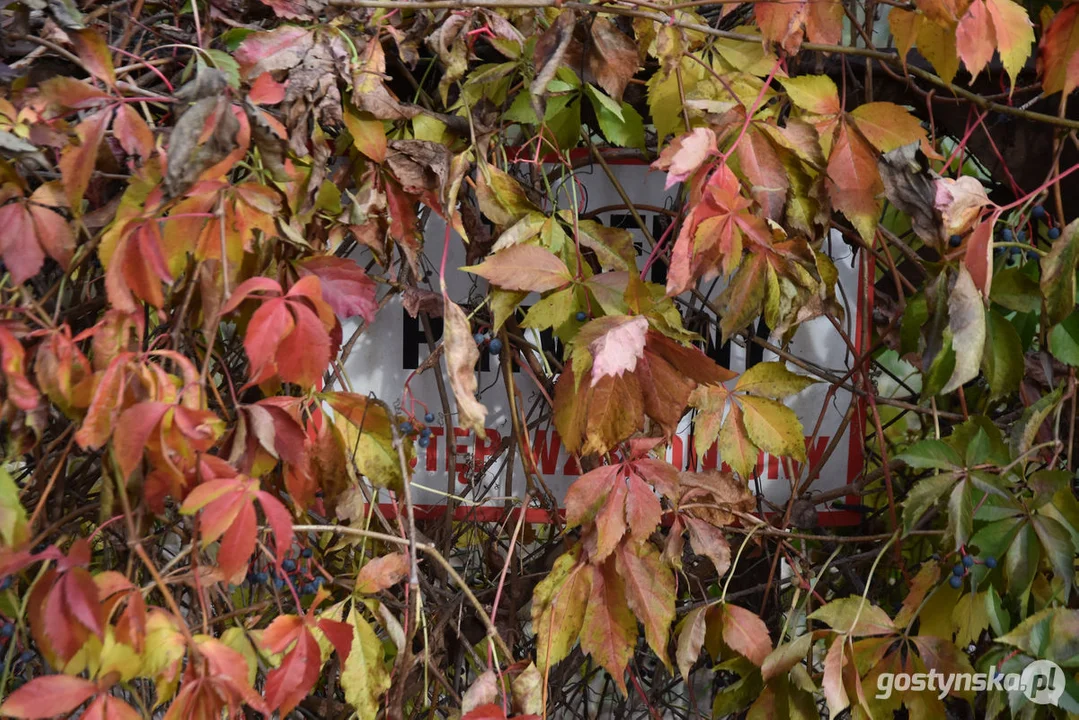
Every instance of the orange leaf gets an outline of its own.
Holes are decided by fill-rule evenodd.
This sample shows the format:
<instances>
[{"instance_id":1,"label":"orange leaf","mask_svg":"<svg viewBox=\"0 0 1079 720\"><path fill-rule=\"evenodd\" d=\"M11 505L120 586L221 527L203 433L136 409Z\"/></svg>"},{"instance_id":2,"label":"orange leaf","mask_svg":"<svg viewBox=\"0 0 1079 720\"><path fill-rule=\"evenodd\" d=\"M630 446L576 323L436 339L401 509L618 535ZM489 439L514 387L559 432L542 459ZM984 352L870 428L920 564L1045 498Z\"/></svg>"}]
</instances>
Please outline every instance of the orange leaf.
<instances>
[{"instance_id":1,"label":"orange leaf","mask_svg":"<svg viewBox=\"0 0 1079 720\"><path fill-rule=\"evenodd\" d=\"M393 553L385 556L376 557L363 566L357 577L355 588L358 593L373 594L393 586L408 576L410 569L409 559L407 553Z\"/></svg>"},{"instance_id":2,"label":"orange leaf","mask_svg":"<svg viewBox=\"0 0 1079 720\"><path fill-rule=\"evenodd\" d=\"M97 686L88 680L66 675L46 675L32 680L12 693L0 708L0 715L30 719L45 718L69 714L97 692Z\"/></svg>"},{"instance_id":3,"label":"orange leaf","mask_svg":"<svg viewBox=\"0 0 1079 720\"><path fill-rule=\"evenodd\" d=\"M109 49L105 41L98 33L91 29L86 29L69 33L69 37L84 67L92 75L110 86L115 85L116 81L115 71Z\"/></svg>"},{"instance_id":4,"label":"orange leaf","mask_svg":"<svg viewBox=\"0 0 1079 720\"><path fill-rule=\"evenodd\" d=\"M1068 96L1079 84L1079 5L1074 3L1064 7L1053 19L1040 41L1038 60L1038 69L1042 79L1043 91L1047 96L1060 91Z\"/></svg>"},{"instance_id":5,"label":"orange leaf","mask_svg":"<svg viewBox=\"0 0 1079 720\"><path fill-rule=\"evenodd\" d=\"M670 625L675 616L675 579L669 567L661 561L658 551L649 543L631 546L621 545L617 557L617 566L625 585L628 604L644 627L648 644L666 666L670 667L670 661L666 649Z\"/></svg>"},{"instance_id":6,"label":"orange leaf","mask_svg":"<svg viewBox=\"0 0 1079 720\"><path fill-rule=\"evenodd\" d=\"M506 290L528 290L536 292L544 292L562 287L573 279L568 269L563 261L546 249L532 245L518 244L496 253L480 264L461 268L463 270L485 278L495 285Z\"/></svg>"},{"instance_id":7,"label":"orange leaf","mask_svg":"<svg viewBox=\"0 0 1079 720\"><path fill-rule=\"evenodd\" d=\"M81 214L81 202L96 164L98 149L104 136L111 112L107 109L95 113L82 120L75 129L79 144L68 144L61 153L61 158L59 164L63 185L68 197L72 211L77 215Z\"/></svg>"},{"instance_id":8,"label":"orange leaf","mask_svg":"<svg viewBox=\"0 0 1079 720\"><path fill-rule=\"evenodd\" d=\"M974 0L964 16L960 19L956 32L956 38L958 54L972 77L976 78L992 58L997 42L991 16L984 0Z\"/></svg>"},{"instance_id":9,"label":"orange leaf","mask_svg":"<svg viewBox=\"0 0 1079 720\"><path fill-rule=\"evenodd\" d=\"M622 580L616 572L613 560L593 567L592 587L585 613L580 638L581 649L592 655L593 659L607 670L623 694L627 693L624 677L625 670L636 644L637 630L636 621L626 602L625 588Z\"/></svg>"},{"instance_id":10,"label":"orange leaf","mask_svg":"<svg viewBox=\"0 0 1079 720\"><path fill-rule=\"evenodd\" d=\"M736 605L724 604L722 608L722 633L724 642L738 653L744 656L759 667L771 651L772 646L767 626L757 615Z\"/></svg>"},{"instance_id":11,"label":"orange leaf","mask_svg":"<svg viewBox=\"0 0 1079 720\"><path fill-rule=\"evenodd\" d=\"M872 244L881 205L878 197L884 189L876 163L876 154L872 147L856 133L851 131L845 122L841 122L827 166L827 187L834 206L848 218L867 242Z\"/></svg>"}]
</instances>

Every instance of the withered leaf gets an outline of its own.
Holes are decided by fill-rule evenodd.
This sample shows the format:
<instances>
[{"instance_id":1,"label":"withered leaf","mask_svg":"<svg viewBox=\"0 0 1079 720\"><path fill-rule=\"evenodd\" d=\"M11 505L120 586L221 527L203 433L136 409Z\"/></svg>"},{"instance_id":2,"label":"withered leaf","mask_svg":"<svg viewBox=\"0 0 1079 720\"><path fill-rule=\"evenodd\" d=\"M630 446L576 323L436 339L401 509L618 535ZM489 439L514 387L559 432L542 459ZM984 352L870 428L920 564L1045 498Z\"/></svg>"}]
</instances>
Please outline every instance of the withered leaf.
<instances>
[{"instance_id":1,"label":"withered leaf","mask_svg":"<svg viewBox=\"0 0 1079 720\"><path fill-rule=\"evenodd\" d=\"M888 200L900 210L910 216L914 231L922 240L935 248L940 248L944 239L941 235L942 220L936 205L936 186L926 158L919 148L918 143L912 143L883 154L878 161L878 167Z\"/></svg>"}]
</instances>

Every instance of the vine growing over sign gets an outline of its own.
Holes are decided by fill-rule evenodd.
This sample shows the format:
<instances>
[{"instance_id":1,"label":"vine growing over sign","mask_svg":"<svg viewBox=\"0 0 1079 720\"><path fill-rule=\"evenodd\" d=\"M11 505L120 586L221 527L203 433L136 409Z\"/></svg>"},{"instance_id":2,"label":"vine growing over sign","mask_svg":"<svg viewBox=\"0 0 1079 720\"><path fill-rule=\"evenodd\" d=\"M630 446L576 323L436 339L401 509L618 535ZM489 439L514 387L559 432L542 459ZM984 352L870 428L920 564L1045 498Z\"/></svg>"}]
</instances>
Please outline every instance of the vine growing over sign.
<instances>
[{"instance_id":1,"label":"vine growing over sign","mask_svg":"<svg viewBox=\"0 0 1079 720\"><path fill-rule=\"evenodd\" d=\"M836 0L730 3L623 0L216 0L181 3L20 0L0 10L0 716L105 718L334 717L829 717L1060 716L1077 713L1074 603L1079 510L1074 488L1079 314L1077 310L1079 121L1068 103L1079 81L1079 4L1020 4L1011 0ZM391 302L418 321L428 353L394 396L359 393L344 365ZM1020 687L918 692L885 682L887 673L1020 673L1034 659L1056 662L1069 681L1056 705L1033 707ZM651 226L610 165L619 159L647 163L679 200ZM417 506L412 473L441 440L449 489L444 513ZM537 431L557 434L580 476L555 498L537 458ZM582 203L584 171L601 175L617 190L631 227L610 227ZM508 429L491 440L477 368L483 353L506 387ZM863 445L864 466L849 484L819 482L845 431ZM841 369L806 360L794 341L822 327L834 332L850 361ZM450 248L463 250L476 291L453 297L445 279ZM836 247L858 254L861 299L840 292ZM716 348L730 344L769 355L740 373L717 362ZM782 465L786 500L761 492L762 457ZM789 404L811 387L827 387L819 417L800 417ZM821 438L820 425L839 393L852 397L835 438ZM515 483L513 498L488 498L481 486L493 467ZM691 421L693 458L675 466L667 452ZM438 397L414 396L412 378L436 375ZM470 432L485 449L470 460L457 446ZM467 480L484 513L458 495L457 477ZM539 332L558 338L561 353L539 345ZM516 377L538 388L527 404Z\"/></svg>"}]
</instances>

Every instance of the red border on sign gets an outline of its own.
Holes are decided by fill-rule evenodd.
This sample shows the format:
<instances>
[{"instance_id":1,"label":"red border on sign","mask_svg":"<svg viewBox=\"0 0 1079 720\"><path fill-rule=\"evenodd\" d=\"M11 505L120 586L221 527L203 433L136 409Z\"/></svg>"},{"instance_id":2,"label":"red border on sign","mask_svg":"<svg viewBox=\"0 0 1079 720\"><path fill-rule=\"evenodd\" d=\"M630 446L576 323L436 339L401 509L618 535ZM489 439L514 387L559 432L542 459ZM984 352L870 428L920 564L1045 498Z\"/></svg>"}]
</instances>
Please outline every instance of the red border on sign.
<instances>
[{"instance_id":1,"label":"red border on sign","mask_svg":"<svg viewBox=\"0 0 1079 720\"><path fill-rule=\"evenodd\" d=\"M847 483L852 485L862 473L865 455L863 446L866 426L866 400L862 397L852 393L852 400L856 405L848 430L848 468ZM857 299L863 300L867 313L856 312L854 349L860 356L869 345L871 328L862 320L871 316L874 299L874 282L867 282L866 254L862 253L858 266L858 282ZM504 505L460 505L454 508L454 519L460 521L497 522L516 521L522 509L516 507L508 508ZM856 525L862 521L862 513L848 510L824 510L818 512L819 524L824 527L832 527ZM427 520L442 518L448 506L440 504L423 504L414 506L413 511L416 519ZM608 165L648 165L645 161L634 157L622 156L616 151L599 151L605 155L614 155L604 159ZM526 508L525 522L543 524L552 522L552 512L541 508ZM532 162L532 158L524 156L524 147L506 148L507 158L510 162L522 161ZM387 518L396 518L397 506L391 503L381 503L379 507ZM577 148L570 151L570 160L580 160L591 156L591 150ZM549 164L561 160L549 152L540 161ZM860 495L847 495L846 502L853 505L861 503ZM558 522L564 521L565 509L558 509ZM766 519L772 519L777 513L765 513ZM664 524L669 524L667 514Z\"/></svg>"}]
</instances>

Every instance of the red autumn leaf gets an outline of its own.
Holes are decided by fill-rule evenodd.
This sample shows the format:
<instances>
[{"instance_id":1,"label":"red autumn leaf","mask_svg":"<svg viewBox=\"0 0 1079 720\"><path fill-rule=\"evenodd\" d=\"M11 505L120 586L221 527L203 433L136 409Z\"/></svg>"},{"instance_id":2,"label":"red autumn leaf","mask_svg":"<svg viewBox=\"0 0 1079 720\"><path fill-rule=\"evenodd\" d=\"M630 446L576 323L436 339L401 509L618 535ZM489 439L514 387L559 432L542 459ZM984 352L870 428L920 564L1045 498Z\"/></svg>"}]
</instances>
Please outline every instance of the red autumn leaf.
<instances>
[{"instance_id":1,"label":"red autumn leaf","mask_svg":"<svg viewBox=\"0 0 1079 720\"><path fill-rule=\"evenodd\" d=\"M723 640L731 648L748 659L759 667L772 650L772 646L767 626L757 615L736 605L725 604L717 608L720 614Z\"/></svg>"},{"instance_id":2,"label":"red autumn leaf","mask_svg":"<svg viewBox=\"0 0 1079 720\"><path fill-rule=\"evenodd\" d=\"M331 361L331 332L337 324L333 311L323 298L319 277L309 275L302 278L283 295L278 283L264 277L251 278L236 288L229 301L222 309L222 315L231 312L255 292L267 292L259 298L262 302L249 321L243 345L250 361L249 384L259 384L275 376L284 381L306 386L314 385Z\"/></svg>"},{"instance_id":3,"label":"red autumn leaf","mask_svg":"<svg viewBox=\"0 0 1079 720\"><path fill-rule=\"evenodd\" d=\"M695 205L683 224L673 249L666 293L672 297L688 290L696 279L714 277L720 273L729 274L742 262L743 246L755 244L765 247L771 246L771 234L764 222L749 211L753 202L741 194L742 190L737 178L726 165L716 168L703 187L701 201Z\"/></svg>"},{"instance_id":4,"label":"red autumn leaf","mask_svg":"<svg viewBox=\"0 0 1079 720\"><path fill-rule=\"evenodd\" d=\"M625 584L627 602L644 627L646 639L655 653L670 668L670 661L666 649L669 629L675 615L675 584L673 574L667 564L662 561L658 552L650 543L621 545L616 556L618 571Z\"/></svg>"},{"instance_id":5,"label":"red autumn leaf","mask_svg":"<svg viewBox=\"0 0 1079 720\"><path fill-rule=\"evenodd\" d=\"M240 704L244 703L267 716L271 713L262 696L251 687L247 679L247 663L242 654L217 640L209 638L199 638L197 647L199 654L207 660L203 674L185 679L182 689L170 708L168 718L189 718L196 712L206 712L208 717L218 717L227 705L233 717L238 714Z\"/></svg>"},{"instance_id":6,"label":"red autumn leaf","mask_svg":"<svg viewBox=\"0 0 1079 720\"><path fill-rule=\"evenodd\" d=\"M110 302L118 309L131 313L139 311L140 307L135 301L136 297L158 308L164 304L164 296L161 286L162 282L169 283L173 281L163 249L163 241L160 224L155 218L147 221L135 221L126 225L117 238L115 244L108 248L103 244L99 250L103 262L106 266L106 288Z\"/></svg>"},{"instance_id":7,"label":"red autumn leaf","mask_svg":"<svg viewBox=\"0 0 1079 720\"><path fill-rule=\"evenodd\" d=\"M665 188L668 189L683 181L699 168L711 154L716 152L716 135L710 128L698 128L673 140L662 150L659 158L651 165L655 169L668 172Z\"/></svg>"},{"instance_id":8,"label":"red autumn leaf","mask_svg":"<svg viewBox=\"0 0 1079 720\"><path fill-rule=\"evenodd\" d=\"M281 664L267 674L265 694L267 705L273 710L278 710L283 718L311 691L320 676L321 658L319 646L314 636L301 619L294 616L283 616L277 618L264 633L263 643L271 652L280 653L295 640L295 645L282 659ZM277 625L289 625L288 629L278 632L274 630ZM290 626L300 623L293 631Z\"/></svg>"},{"instance_id":9,"label":"red autumn leaf","mask_svg":"<svg viewBox=\"0 0 1079 720\"><path fill-rule=\"evenodd\" d=\"M1047 96L1061 91L1067 97L1079 84L1079 5L1071 4L1064 7L1053 18L1040 41L1037 65L1039 74L1042 78L1043 91Z\"/></svg>"},{"instance_id":10,"label":"red autumn leaf","mask_svg":"<svg viewBox=\"0 0 1079 720\"><path fill-rule=\"evenodd\" d=\"M80 650L92 634L103 639L106 619L99 591L94 579L83 566L89 564L90 556L89 545L81 539L73 544L67 556L60 556L55 568L48 570L34 586L29 607L31 628L38 643L43 649L65 662Z\"/></svg>"},{"instance_id":11,"label":"red autumn leaf","mask_svg":"<svg viewBox=\"0 0 1079 720\"><path fill-rule=\"evenodd\" d=\"M358 593L373 594L386 589L400 582L408 576L410 565L408 555L404 553L392 553L387 555L374 558L364 565L357 577L355 588Z\"/></svg>"},{"instance_id":12,"label":"red autumn leaf","mask_svg":"<svg viewBox=\"0 0 1079 720\"><path fill-rule=\"evenodd\" d=\"M782 219L785 204L790 183L785 169L775 147L767 134L752 124L736 148L736 155L741 171L749 182L751 196L761 207L765 217L778 222Z\"/></svg>"},{"instance_id":13,"label":"red autumn leaf","mask_svg":"<svg viewBox=\"0 0 1079 720\"><path fill-rule=\"evenodd\" d=\"M842 38L844 12L841 3L837 0L812 1L808 0L762 0L754 3L755 18L766 41L779 44L789 54L797 53L804 39L823 44L839 44Z\"/></svg>"},{"instance_id":14,"label":"red autumn leaf","mask_svg":"<svg viewBox=\"0 0 1079 720\"><path fill-rule=\"evenodd\" d=\"M650 328L646 335L644 352L633 372L626 372L619 376L608 375L593 383L590 370L577 382L571 365L567 367L558 379L555 389L555 424L568 452L606 452L643 426L645 416L654 420L668 433L673 433L691 392L698 383L718 385L734 376L731 372L717 365L699 350L682 346Z\"/></svg>"},{"instance_id":15,"label":"red autumn leaf","mask_svg":"<svg viewBox=\"0 0 1079 720\"><path fill-rule=\"evenodd\" d=\"M278 83L269 72L264 72L255 79L248 94L248 98L254 103L261 105L274 105L281 102L285 96L286 84Z\"/></svg>"},{"instance_id":16,"label":"red autumn leaf","mask_svg":"<svg viewBox=\"0 0 1079 720\"><path fill-rule=\"evenodd\" d=\"M112 112L106 109L95 113L82 120L75 129L79 144L68 144L62 152L59 164L63 184L73 212L78 215L81 211L81 203L96 164L98 150L105 133Z\"/></svg>"},{"instance_id":17,"label":"red autumn leaf","mask_svg":"<svg viewBox=\"0 0 1079 720\"><path fill-rule=\"evenodd\" d=\"M92 75L110 86L115 85L116 77L110 51L104 39L95 31L90 28L69 33L69 37L84 67Z\"/></svg>"},{"instance_id":18,"label":"red autumn leaf","mask_svg":"<svg viewBox=\"0 0 1079 720\"><path fill-rule=\"evenodd\" d=\"M0 707L0 714L10 717L31 719L46 718L69 714L98 692L97 684L81 678L65 675L48 675L35 678L12 693Z\"/></svg>"},{"instance_id":19,"label":"red autumn leaf","mask_svg":"<svg viewBox=\"0 0 1079 720\"><path fill-rule=\"evenodd\" d=\"M257 499L273 531L278 562L282 561L292 542L292 524L287 509L275 497L260 489L257 480L238 475L230 478L210 480L196 487L187 497L181 508L182 514L193 514L201 510L199 524L202 546L205 547L219 539L218 564L226 579L239 583L245 574L251 554L254 550L258 527L253 503Z\"/></svg>"},{"instance_id":20,"label":"red autumn leaf","mask_svg":"<svg viewBox=\"0 0 1079 720\"><path fill-rule=\"evenodd\" d=\"M73 340L70 327L66 324L49 333L38 347L36 354L36 376L41 388L53 403L70 416L78 409L88 408L93 390L92 368L89 361Z\"/></svg>"},{"instance_id":21,"label":"red autumn leaf","mask_svg":"<svg viewBox=\"0 0 1079 720\"><path fill-rule=\"evenodd\" d=\"M348 259L331 256L319 256L305 261L298 266L301 275L315 275L320 279L323 297L338 316L344 318L360 316L368 323L372 322L378 307L376 299L376 285L356 262Z\"/></svg>"},{"instance_id":22,"label":"red autumn leaf","mask_svg":"<svg viewBox=\"0 0 1079 720\"><path fill-rule=\"evenodd\" d=\"M6 385L5 389L6 395L17 408L24 410L30 410L36 407L40 397L37 390L25 375L25 352L21 343L12 331L0 324L0 368Z\"/></svg>"},{"instance_id":23,"label":"red autumn leaf","mask_svg":"<svg viewBox=\"0 0 1079 720\"><path fill-rule=\"evenodd\" d=\"M152 131L146 122L130 104L122 104L117 110L112 129L115 137L127 154L133 156L137 155L145 160L150 157L154 149L154 143Z\"/></svg>"},{"instance_id":24,"label":"red autumn leaf","mask_svg":"<svg viewBox=\"0 0 1079 720\"><path fill-rule=\"evenodd\" d=\"M105 694L99 694L81 717L84 720L139 720L142 716L128 704L116 697Z\"/></svg>"},{"instance_id":25,"label":"red autumn leaf","mask_svg":"<svg viewBox=\"0 0 1079 720\"><path fill-rule=\"evenodd\" d=\"M626 694L624 673L636 643L637 632L636 621L626 602L625 585L615 569L613 559L594 567L591 591L580 636L581 649L586 652L609 673L622 693Z\"/></svg>"},{"instance_id":26,"label":"red autumn leaf","mask_svg":"<svg viewBox=\"0 0 1079 720\"><path fill-rule=\"evenodd\" d=\"M881 205L879 198L884 189L877 166L876 152L860 135L849 128L846 122L841 122L829 159L827 169L827 187L835 208L846 216L869 243L873 238Z\"/></svg>"},{"instance_id":27,"label":"red autumn leaf","mask_svg":"<svg viewBox=\"0 0 1079 720\"><path fill-rule=\"evenodd\" d=\"M74 252L75 240L67 221L53 210L35 203L33 197L28 201L16 201L0 207L0 226L5 230L0 236L0 254L15 283L21 283L38 273L43 265L46 253L66 269Z\"/></svg>"}]
</instances>

